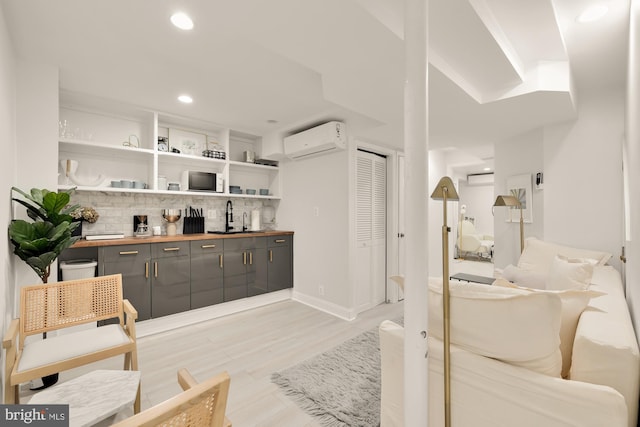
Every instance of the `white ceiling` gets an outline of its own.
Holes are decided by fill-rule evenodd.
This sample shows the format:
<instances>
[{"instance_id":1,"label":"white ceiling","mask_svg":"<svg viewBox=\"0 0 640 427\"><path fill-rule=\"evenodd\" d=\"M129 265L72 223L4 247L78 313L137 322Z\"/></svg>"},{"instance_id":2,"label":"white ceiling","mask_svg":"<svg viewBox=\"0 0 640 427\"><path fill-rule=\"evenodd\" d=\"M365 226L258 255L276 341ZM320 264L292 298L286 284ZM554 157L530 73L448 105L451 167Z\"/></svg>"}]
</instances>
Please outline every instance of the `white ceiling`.
<instances>
[{"instance_id":1,"label":"white ceiling","mask_svg":"<svg viewBox=\"0 0 640 427\"><path fill-rule=\"evenodd\" d=\"M402 148L404 59L402 0L201 0L164 1L148 0L0 0L18 58L59 66L61 90L84 93L214 122L255 134L290 133L330 118L345 121L352 134L391 147ZM603 0L612 10L603 20L590 24L576 24L575 17L591 0L431 0L429 26L430 47L429 94L430 148L448 148L450 161L474 173L492 161L493 143L547 124L568 120L576 116L572 83L581 91L623 87L625 80L629 0ZM170 14L180 10L192 16L196 27L189 33L169 25ZM185 92L194 97L192 105L181 105L175 98Z\"/></svg>"}]
</instances>

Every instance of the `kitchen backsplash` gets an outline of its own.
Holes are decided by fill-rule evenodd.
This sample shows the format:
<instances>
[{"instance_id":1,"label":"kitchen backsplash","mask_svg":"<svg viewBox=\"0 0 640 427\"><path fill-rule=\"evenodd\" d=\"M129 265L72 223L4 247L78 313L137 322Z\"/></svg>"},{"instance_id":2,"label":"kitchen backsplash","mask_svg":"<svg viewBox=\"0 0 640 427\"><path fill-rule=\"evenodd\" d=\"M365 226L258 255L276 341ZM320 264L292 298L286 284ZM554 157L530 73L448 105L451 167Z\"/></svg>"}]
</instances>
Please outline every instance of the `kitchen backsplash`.
<instances>
[{"instance_id":1,"label":"kitchen backsplash","mask_svg":"<svg viewBox=\"0 0 640 427\"><path fill-rule=\"evenodd\" d=\"M96 223L83 222L82 236L89 234L121 233L128 237L134 235L133 224L133 216L138 215L147 215L149 226L161 226L164 235L166 232L166 224L161 215L162 209L182 209L183 218L188 206L197 209L201 209L205 218L205 231L214 230L224 230L225 224L225 213L227 200L231 200L233 205L234 229L242 229L243 213L247 213L245 223L247 227L251 227L251 211L258 209L262 212L265 206L276 208L276 202L270 200L212 197L200 197L196 195L192 197L150 194L130 193L78 192L71 195L71 204L77 204L84 207L94 207L100 216ZM183 221L182 217L177 224L177 233L182 235ZM271 229L275 228L275 222L267 225L263 221L261 229ZM209 218L210 211L214 213L215 218Z\"/></svg>"}]
</instances>

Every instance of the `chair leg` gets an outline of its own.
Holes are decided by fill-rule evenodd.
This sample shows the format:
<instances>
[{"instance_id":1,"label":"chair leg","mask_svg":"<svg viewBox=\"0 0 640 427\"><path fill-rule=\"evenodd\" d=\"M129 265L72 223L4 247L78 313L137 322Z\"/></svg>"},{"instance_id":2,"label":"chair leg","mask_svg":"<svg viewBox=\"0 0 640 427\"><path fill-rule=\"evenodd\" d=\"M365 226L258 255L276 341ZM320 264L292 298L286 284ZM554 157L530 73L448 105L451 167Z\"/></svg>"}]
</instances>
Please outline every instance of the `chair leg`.
<instances>
[{"instance_id":1,"label":"chair leg","mask_svg":"<svg viewBox=\"0 0 640 427\"><path fill-rule=\"evenodd\" d=\"M136 398L134 402L134 414L138 414L140 412L140 408L141 390L141 386L139 382L137 390Z\"/></svg>"},{"instance_id":2,"label":"chair leg","mask_svg":"<svg viewBox=\"0 0 640 427\"><path fill-rule=\"evenodd\" d=\"M129 352L130 353L125 353L124 358L124 370L132 370L131 363L131 353Z\"/></svg>"}]
</instances>

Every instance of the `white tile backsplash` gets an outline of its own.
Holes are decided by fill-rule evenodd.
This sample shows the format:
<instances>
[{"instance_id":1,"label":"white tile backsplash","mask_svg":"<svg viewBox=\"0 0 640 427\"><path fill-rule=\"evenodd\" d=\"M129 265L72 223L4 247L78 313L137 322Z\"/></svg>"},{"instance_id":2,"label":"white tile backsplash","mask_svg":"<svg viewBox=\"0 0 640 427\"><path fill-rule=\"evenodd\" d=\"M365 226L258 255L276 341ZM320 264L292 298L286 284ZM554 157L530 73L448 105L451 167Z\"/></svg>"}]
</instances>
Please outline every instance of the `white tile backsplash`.
<instances>
[{"instance_id":1,"label":"white tile backsplash","mask_svg":"<svg viewBox=\"0 0 640 427\"><path fill-rule=\"evenodd\" d=\"M94 207L100 216L97 222L92 224L83 222L83 236L88 234L119 233L129 236L134 235L133 224L133 216L138 215L148 215L148 222L151 227L161 225L165 233L166 224L161 215L162 209L181 209L184 217L187 206L202 210L205 218L205 231L214 230L223 230L225 225L225 212L227 200L231 200L233 205L234 225L236 229L241 228L243 213L247 213L247 226L250 226L250 214L253 209L260 209L265 205L277 207L275 202L269 200L215 197L159 195L151 194L104 192L76 192L71 195L71 204ZM177 223L178 234L182 234L183 219ZM209 210L215 210L215 219L207 218Z\"/></svg>"}]
</instances>

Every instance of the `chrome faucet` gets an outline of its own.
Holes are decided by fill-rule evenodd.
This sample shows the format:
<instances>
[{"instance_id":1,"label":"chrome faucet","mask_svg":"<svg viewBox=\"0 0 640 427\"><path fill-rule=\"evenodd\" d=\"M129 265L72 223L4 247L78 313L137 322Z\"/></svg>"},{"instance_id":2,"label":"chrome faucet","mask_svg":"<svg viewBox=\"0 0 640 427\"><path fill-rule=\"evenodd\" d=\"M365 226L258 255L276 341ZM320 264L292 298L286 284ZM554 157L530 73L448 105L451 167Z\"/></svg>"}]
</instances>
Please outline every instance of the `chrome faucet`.
<instances>
[{"instance_id":1,"label":"chrome faucet","mask_svg":"<svg viewBox=\"0 0 640 427\"><path fill-rule=\"evenodd\" d=\"M231 200L228 200L226 205L225 220L225 232L228 232L233 229L233 226L230 226L229 223L233 223L233 206Z\"/></svg>"},{"instance_id":2,"label":"chrome faucet","mask_svg":"<svg viewBox=\"0 0 640 427\"><path fill-rule=\"evenodd\" d=\"M243 223L242 230L245 231L246 231L248 227L244 224L246 224L247 214L246 212L243 212Z\"/></svg>"}]
</instances>

